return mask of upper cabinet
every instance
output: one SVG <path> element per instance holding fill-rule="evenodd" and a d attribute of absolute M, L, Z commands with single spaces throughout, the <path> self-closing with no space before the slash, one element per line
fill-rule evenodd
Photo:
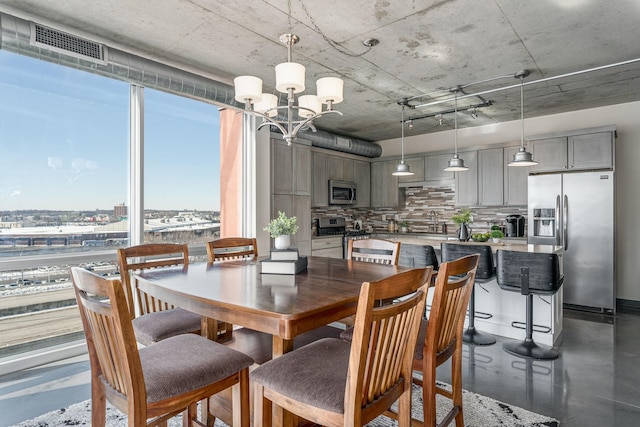
<path fill-rule="evenodd" d="M 284 140 L 272 139 L 273 189 L 274 194 L 304 195 L 311 196 L 311 152 L 309 146 L 298 143 L 293 144 L 289 146 Z"/>
<path fill-rule="evenodd" d="M 518 147 L 507 147 L 465 152 L 461 152 L 460 156 L 464 161 L 469 170 L 455 173 L 456 179 L 456 206 L 519 206 L 527 204 L 527 185 L 528 167 L 507 167 Z"/>
<path fill-rule="evenodd" d="M 353 182 L 357 183 L 357 203 L 353 206 L 358 207 L 370 207 L 370 165 L 368 161 L 363 161 L 336 155 L 313 151 L 312 154 L 312 198 L 311 203 L 312 207 L 324 207 L 328 206 L 328 186 L 329 180 L 335 180 Z"/>
<path fill-rule="evenodd" d="M 370 162 L 367 161 L 353 160 L 354 168 L 354 178 L 357 185 L 357 201 L 354 207 L 370 207 L 371 198 L 370 195 L 371 181 Z"/>
<path fill-rule="evenodd" d="M 425 157 L 425 166 L 424 175 L 425 181 L 450 180 L 454 180 L 454 173 L 445 171 L 443 170 L 448 166 L 448 162 L 452 156 L 449 154 L 441 154 L 439 155 L 430 155 Z"/>
<path fill-rule="evenodd" d="M 514 154 L 519 151 L 520 146 L 513 147 L 504 147 L 504 163 L 503 167 L 504 173 L 504 206 L 512 206 L 527 205 L 528 202 L 527 197 L 528 175 L 531 167 L 511 167 L 507 165 L 513 160 Z"/>
<path fill-rule="evenodd" d="M 404 191 L 398 187 L 398 177 L 391 174 L 396 170 L 398 160 L 390 160 L 386 161 L 371 162 L 371 206 L 376 207 L 397 207 L 404 204 Z"/>
<path fill-rule="evenodd" d="M 457 206 L 473 206 L 478 205 L 478 178 L 478 151 L 469 151 L 465 152 L 459 153 L 460 158 L 464 160 L 465 165 L 469 168 L 467 171 L 455 172 L 455 200 Z"/>
<path fill-rule="evenodd" d="M 612 169 L 614 164 L 614 131 L 592 132 L 585 130 L 585 134 L 575 134 L 534 140 L 530 142 L 533 158 L 539 163 L 530 170 L 535 173 L 544 172 L 562 172 L 580 170 L 605 169 Z"/>
<path fill-rule="evenodd" d="M 496 149 L 478 150 L 478 199 L 479 205 L 496 206 L 503 205 L 504 201 L 503 193 L 504 189 L 503 148 L 494 148 Z"/>
<path fill-rule="evenodd" d="M 415 157 L 413 158 L 405 158 L 405 162 L 409 167 L 411 172 L 413 172 L 413 175 L 402 176 L 398 176 L 398 182 L 419 182 L 424 180 L 424 176 L 425 166 L 424 157 Z M 396 160 L 396 168 L 400 161 L 401 160 Z"/>

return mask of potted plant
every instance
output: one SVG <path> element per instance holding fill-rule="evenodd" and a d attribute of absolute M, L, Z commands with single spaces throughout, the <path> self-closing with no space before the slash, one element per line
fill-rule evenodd
<path fill-rule="evenodd" d="M 407 233 L 409 229 L 409 225 L 408 221 L 403 219 L 403 220 L 398 221 L 398 225 L 400 232 L 405 233 Z"/>
<path fill-rule="evenodd" d="M 468 241 L 471 234 L 471 228 L 468 224 L 472 223 L 473 221 L 471 210 L 467 208 L 463 208 L 458 213 L 453 215 L 452 219 L 459 227 L 458 232 L 458 236 L 460 241 Z"/>
<path fill-rule="evenodd" d="M 264 231 L 267 231 L 275 240 L 274 244 L 276 249 L 288 249 L 291 245 L 290 236 L 298 231 L 297 216 L 287 217 L 285 213 L 279 211 L 277 218 L 272 219 L 264 229 Z"/>
<path fill-rule="evenodd" d="M 490 237 L 492 241 L 492 242 L 497 243 L 501 242 L 504 237 L 504 233 L 501 230 L 497 229 L 492 229 L 490 232 Z"/>

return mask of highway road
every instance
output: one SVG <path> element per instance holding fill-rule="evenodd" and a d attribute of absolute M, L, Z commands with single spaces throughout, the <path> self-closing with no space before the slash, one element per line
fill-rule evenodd
<path fill-rule="evenodd" d="M 68 307 L 44 311 L 31 314 L 26 314 L 0 318 L 0 350 L 7 347 L 76 332 L 82 331 L 82 325 L 77 306 Z"/>

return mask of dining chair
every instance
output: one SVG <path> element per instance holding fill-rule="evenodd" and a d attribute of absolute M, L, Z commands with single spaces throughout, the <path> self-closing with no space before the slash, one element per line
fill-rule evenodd
<path fill-rule="evenodd" d="M 133 273 L 148 269 L 180 265 L 187 266 L 189 262 L 188 248 L 187 244 L 160 243 L 152 243 L 117 249 L 117 255 L 121 280 L 125 289 L 133 326 L 138 342 L 145 345 L 150 345 L 172 336 L 187 333 L 200 333 L 202 326 L 202 316 L 174 306 L 151 296 L 139 289 L 136 280 L 132 280 Z"/>
<path fill-rule="evenodd" d="M 249 356 L 202 337 L 192 334 L 185 334 L 164 339 L 156 344 L 138 349 L 125 291 L 120 280 L 105 278 L 79 267 L 71 268 L 72 280 L 86 338 L 91 368 L 91 426 L 105 427 L 107 400 L 120 411 L 127 415 L 129 426 L 167 426 L 167 420 L 183 412 L 183 426 L 192 425 L 197 418 L 197 404 L 200 400 L 206 407 L 208 397 L 227 389 L 231 388 L 233 398 L 234 426 L 249 427 L 249 367 L 254 362 Z"/>
<path fill-rule="evenodd" d="M 251 373 L 254 395 L 254 426 L 271 425 L 272 403 L 294 415 L 323 426 L 363 425 L 380 415 L 395 402 L 399 402 L 399 427 L 410 427 L 411 417 L 411 369 L 420 319 L 424 311 L 426 294 L 428 289 L 432 268 L 428 267 L 399 273 L 376 282 L 366 282 L 362 284 L 358 301 L 353 339 L 350 343 L 340 339 L 330 338 L 321 339 L 270 361 L 257 368 Z M 381 299 L 394 301 L 389 304 L 380 306 L 375 303 Z"/>
<path fill-rule="evenodd" d="M 441 263 L 437 275 L 430 311 L 427 319 L 421 321 L 419 334 L 413 361 L 413 370 L 421 373 L 421 378 L 415 375 L 412 379 L 414 383 L 421 386 L 423 391 L 424 427 L 447 426 L 455 419 L 455 426 L 464 426 L 462 396 L 462 347 L 465 316 L 474 283 L 480 254 L 472 254 L 456 260 Z M 436 383 L 436 368 L 444 363 L 451 358 L 451 391 Z M 452 400 L 453 407 L 443 418 L 440 424 L 436 424 L 436 393 Z"/>
<path fill-rule="evenodd" d="M 400 252 L 400 242 L 392 242 L 387 240 L 377 239 L 352 239 L 348 240 L 347 259 L 383 264 L 397 265 Z"/>
<path fill-rule="evenodd" d="M 206 242 L 206 248 L 209 262 L 236 260 L 249 259 L 258 259 L 258 248 L 256 238 L 234 237 L 228 237 Z M 230 323 L 217 321 L 217 332 L 215 333 L 220 341 L 225 341 L 231 339 L 233 334 L 233 324 Z"/>
<path fill-rule="evenodd" d="M 258 250 L 257 241 L 255 238 L 233 237 L 229 237 L 206 242 L 206 247 L 209 261 L 211 262 L 223 260 L 252 259 L 257 259 L 258 255 Z"/>

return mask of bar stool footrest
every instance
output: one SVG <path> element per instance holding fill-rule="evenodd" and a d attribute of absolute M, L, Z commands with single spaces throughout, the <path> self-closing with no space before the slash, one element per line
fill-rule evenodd
<path fill-rule="evenodd" d="M 477 318 L 483 320 L 491 319 L 494 316 L 491 314 L 483 312 L 475 311 L 474 314 L 475 318 Z"/>
<path fill-rule="evenodd" d="M 551 332 L 551 328 L 543 325 L 532 324 L 532 328 L 534 332 L 545 333 L 549 333 Z M 526 330 L 526 323 L 524 322 L 515 321 L 510 324 L 514 328 Z"/>

